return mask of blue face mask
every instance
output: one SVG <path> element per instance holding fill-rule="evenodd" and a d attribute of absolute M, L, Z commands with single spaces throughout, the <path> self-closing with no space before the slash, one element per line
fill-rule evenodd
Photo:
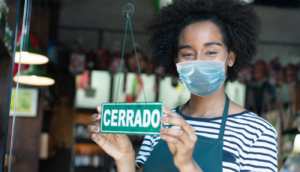
<path fill-rule="evenodd" d="M 176 64 L 178 73 L 179 73 L 179 79 L 181 79 L 186 88 L 192 93 L 199 96 L 204 97 L 211 95 L 220 89 L 224 82 L 226 78 L 225 73 L 225 63 L 228 55 L 228 53 L 225 60 L 225 62 L 205 61 L 198 60 L 194 61 L 190 61 L 178 63 Z"/>

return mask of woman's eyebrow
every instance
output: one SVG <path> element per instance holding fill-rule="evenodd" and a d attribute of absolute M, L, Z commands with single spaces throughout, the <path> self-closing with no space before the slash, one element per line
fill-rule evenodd
<path fill-rule="evenodd" d="M 215 45 L 222 46 L 222 44 L 221 43 L 213 42 L 208 42 L 203 45 L 205 46 L 210 46 Z"/>
<path fill-rule="evenodd" d="M 186 48 L 192 48 L 192 46 L 188 45 L 181 45 L 183 46 L 179 46 L 178 50 Z"/>

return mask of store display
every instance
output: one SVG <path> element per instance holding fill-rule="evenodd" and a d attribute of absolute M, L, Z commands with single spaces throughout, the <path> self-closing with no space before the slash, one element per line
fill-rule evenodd
<path fill-rule="evenodd" d="M 75 105 L 73 105 L 77 108 L 95 109 L 98 105 L 100 105 L 105 102 L 109 102 L 110 98 L 111 82 L 111 76 L 108 71 L 103 71 L 93 70 L 89 76 L 89 70 L 86 70 L 83 74 L 79 75 L 77 75 L 75 80 L 76 84 Z M 86 91 L 88 89 L 93 89 L 93 94 L 89 95 Z"/>
<path fill-rule="evenodd" d="M 77 114 L 74 129 L 75 136 L 74 134 L 75 143 L 73 151 L 74 151 L 74 164 L 75 168 L 83 168 L 87 170 L 90 169 L 103 169 L 105 165 L 105 154 L 103 150 L 95 143 L 91 140 L 91 135 L 92 134 L 87 131 L 87 126 L 90 125 L 89 119 L 90 115 L 91 114 Z"/>
<path fill-rule="evenodd" d="M 141 77 L 137 75 L 133 81 L 132 84 L 132 92 L 130 96 L 130 94 L 126 94 L 126 102 L 135 102 L 140 95 L 141 95 L 142 91 L 142 86 Z"/>
<path fill-rule="evenodd" d="M 242 83 L 248 83 L 252 81 L 252 77 L 253 73 L 252 75 L 253 68 L 250 66 L 246 68 L 241 70 L 239 74 L 239 78 L 237 79 Z"/>
<path fill-rule="evenodd" d="M 277 83 L 279 70 L 281 69 L 281 66 L 279 62 L 279 58 L 278 57 L 274 57 L 270 62 L 268 65 L 268 73 L 269 83 L 274 87 L 275 87 Z"/>
<path fill-rule="evenodd" d="M 121 102 L 145 102 L 145 99 L 144 94 L 142 88 L 142 80 L 143 82 L 144 89 L 145 91 L 145 95 L 147 99 L 148 102 L 154 102 L 156 97 L 155 86 L 155 80 L 156 78 L 154 74 L 149 75 L 145 74 L 141 74 L 141 80 L 139 75 L 138 74 L 129 72 L 130 73 L 126 73 L 116 74 L 113 78 L 113 84 L 115 84 L 111 87 L 112 89 L 112 102 L 116 102 L 116 96 L 118 88 L 119 77 L 120 75 L 120 83 L 118 95 L 118 101 Z"/>
<path fill-rule="evenodd" d="M 105 50 L 100 49 L 98 50 L 97 63 L 96 61 L 97 65 L 96 63 L 97 70 L 106 70 L 106 72 L 109 68 L 111 61 L 111 52 L 110 54 L 109 50 L 105 49 Z"/>
<path fill-rule="evenodd" d="M 71 55 L 70 63 L 69 68 L 70 73 L 74 75 L 79 74 L 81 74 L 85 69 L 85 58 L 86 58 L 84 54 L 79 54 L 75 53 Z"/>
<path fill-rule="evenodd" d="M 230 99 L 230 100 L 239 105 L 242 107 L 245 107 L 246 95 L 246 85 L 239 82 L 239 81 L 236 81 L 232 82 L 227 82 L 225 87 L 225 91 L 227 95 Z"/>
<path fill-rule="evenodd" d="M 92 51 L 94 50 L 90 50 L 87 54 L 86 57 L 85 61 L 86 59 L 85 65 L 86 63 L 86 69 L 91 70 L 95 69 L 96 59 L 96 54 Z"/>
<path fill-rule="evenodd" d="M 146 67 L 146 60 L 142 53 L 141 52 L 137 52 L 138 59 L 139 65 L 137 62 L 135 54 L 132 54 L 128 60 L 128 63 L 130 64 L 128 64 L 130 72 L 133 72 L 138 74 L 139 72 L 139 67 L 141 71 L 141 72 L 145 72 L 144 71 Z"/>
<path fill-rule="evenodd" d="M 91 71 L 89 70 L 85 70 L 78 78 L 78 83 L 76 84 L 77 88 L 77 90 L 82 89 L 84 90 L 85 96 L 86 97 L 90 98 L 94 97 L 96 89 L 92 88 L 91 87 Z"/>
<path fill-rule="evenodd" d="M 74 159 L 74 166 L 78 168 L 80 167 L 91 168 L 97 168 L 99 169 L 104 167 L 104 154 L 103 152 L 96 149 L 98 147 L 96 147 L 97 145 L 90 146 L 81 144 L 78 144 L 80 145 L 76 147 Z"/>
<path fill-rule="evenodd" d="M 298 153 L 300 153 L 300 134 L 296 135 L 295 140 L 294 138 L 293 152 Z"/>
<path fill-rule="evenodd" d="M 91 134 L 87 131 L 87 125 L 78 124 L 76 127 L 76 131 L 75 138 L 77 139 L 81 139 L 90 140 L 90 138 Z"/>
<path fill-rule="evenodd" d="M 288 84 L 295 83 L 297 79 L 296 74 L 295 66 L 291 64 L 288 64 L 285 68 L 286 77 L 286 81 Z"/>
<path fill-rule="evenodd" d="M 248 69 L 241 71 L 239 81 L 246 85 L 246 109 L 256 113 L 265 119 L 276 128 L 277 133 L 278 161 L 279 168 L 284 163 L 286 158 L 290 156 L 292 151 L 295 134 L 297 130 L 297 109 L 299 109 L 299 96 L 300 90 L 296 84 L 298 81 L 298 72 L 299 68 L 295 65 L 288 63 L 284 67 L 280 61 L 280 57 L 274 57 L 268 64 L 266 61 L 260 60 L 256 61 L 252 71 L 250 66 Z"/>
<path fill-rule="evenodd" d="M 300 156 L 299 152 L 298 154 L 296 153 L 294 153 L 290 155 L 286 160 L 282 168 L 281 168 L 279 172 L 300 172 Z"/>
<path fill-rule="evenodd" d="M 178 83 L 176 87 L 173 87 L 171 83 L 172 81 L 171 77 L 165 77 L 165 78 L 160 80 L 158 90 L 159 90 L 158 101 L 164 102 L 164 106 L 168 108 L 172 108 L 183 104 L 187 102 L 189 100 L 190 94 L 190 93 L 179 80 L 177 81 Z"/>

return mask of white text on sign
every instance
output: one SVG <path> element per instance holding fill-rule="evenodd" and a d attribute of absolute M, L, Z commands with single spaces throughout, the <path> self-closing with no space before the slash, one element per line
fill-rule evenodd
<path fill-rule="evenodd" d="M 135 115 L 133 110 L 129 109 L 125 110 L 121 109 L 119 110 L 115 109 L 109 110 L 111 109 L 107 109 L 104 113 L 104 125 L 107 126 L 112 125 L 110 126 L 137 127 L 149 127 L 150 124 L 154 128 L 156 128 L 160 126 L 160 111 L 156 109 L 152 111 L 152 115 L 149 110 L 143 110 L 141 114 L 141 110 L 137 110 Z"/>

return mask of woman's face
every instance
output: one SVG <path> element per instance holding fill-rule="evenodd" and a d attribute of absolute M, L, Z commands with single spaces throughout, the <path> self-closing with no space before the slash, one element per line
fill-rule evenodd
<path fill-rule="evenodd" d="M 228 66 L 232 66 L 234 63 L 235 57 L 234 53 L 230 52 L 226 60 L 227 52 L 227 47 L 223 41 L 222 35 L 217 25 L 209 21 L 204 22 L 200 22 L 192 24 L 186 27 L 181 33 L 179 39 L 178 54 L 176 59 L 175 57 L 175 63 L 179 62 L 183 62 L 195 60 L 210 61 L 216 61 L 223 62 L 227 61 Z"/>

